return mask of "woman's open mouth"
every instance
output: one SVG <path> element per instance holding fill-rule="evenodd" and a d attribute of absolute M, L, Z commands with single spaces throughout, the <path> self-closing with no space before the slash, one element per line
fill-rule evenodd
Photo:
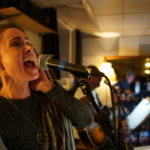
<path fill-rule="evenodd" d="M 35 63 L 34 62 L 34 58 L 33 57 L 30 57 L 26 58 L 26 59 L 23 64 L 24 64 L 24 66 L 31 68 L 32 67 L 36 67 Z"/>

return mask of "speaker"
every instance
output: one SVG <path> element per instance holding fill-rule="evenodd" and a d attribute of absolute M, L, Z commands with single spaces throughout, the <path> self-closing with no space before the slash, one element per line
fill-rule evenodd
<path fill-rule="evenodd" d="M 55 31 L 57 31 L 57 17 L 56 10 L 53 8 L 44 8 L 46 9 L 42 9 L 40 21 L 40 23 L 49 28 Z"/>
<path fill-rule="evenodd" d="M 27 9 L 31 9 L 24 13 L 33 19 L 34 20 L 38 22 L 39 23 L 41 23 L 42 13 L 42 9 L 30 2 L 30 5 L 28 2 L 28 6 L 31 7 Z"/>
<path fill-rule="evenodd" d="M 14 7 L 16 8 L 34 20 L 46 27 L 51 29 L 55 31 L 57 31 L 57 23 L 56 10 L 53 8 L 43 8 L 45 9 L 40 8 L 28 0 L 1 0 L 0 4 L 0 8 Z"/>
<path fill-rule="evenodd" d="M 30 1 L 26 0 L 1 0 L 0 5 L 0 9 L 4 8 L 13 7 L 14 7 L 19 10 L 23 13 L 29 16 L 29 18 L 32 14 L 32 6 L 33 8 L 32 4 L 33 5 Z"/>
<path fill-rule="evenodd" d="M 14 7 L 25 13 L 26 12 L 31 9 L 28 7 L 32 5 L 32 3 L 30 1 L 26 0 L 1 0 L 0 4 L 0 8 Z"/>
<path fill-rule="evenodd" d="M 7 0 L 1 0 L 0 4 L 0 8 L 4 8 L 7 7 Z"/>

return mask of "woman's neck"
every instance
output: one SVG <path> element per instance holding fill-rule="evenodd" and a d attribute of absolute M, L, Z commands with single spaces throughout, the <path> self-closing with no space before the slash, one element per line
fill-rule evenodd
<path fill-rule="evenodd" d="M 29 87 L 28 84 L 20 85 L 14 85 L 16 84 L 12 85 L 8 85 L 4 84 L 3 85 L 1 89 L 1 93 L 0 95 L 2 96 L 4 95 L 10 99 L 18 99 L 18 100 L 27 98 L 28 97 L 31 95 L 31 92 Z"/>

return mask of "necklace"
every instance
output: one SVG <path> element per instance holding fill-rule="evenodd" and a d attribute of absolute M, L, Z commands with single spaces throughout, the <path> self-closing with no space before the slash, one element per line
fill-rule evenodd
<path fill-rule="evenodd" d="M 38 130 L 37 133 L 37 140 L 40 144 L 44 144 L 45 143 L 44 140 L 43 133 L 42 135 L 43 130 L 39 128 L 25 115 L 12 101 L 7 97 L 3 94 L 2 94 L 0 90 L 0 94 L 7 100 L 21 113 L 28 121 L 28 123 L 29 121 L 32 125 L 33 126 Z M 37 104 L 35 99 L 35 103 L 37 112 L 38 115 L 38 109 Z M 38 121 L 39 119 L 39 114 L 38 116 Z M 39 126 L 40 128 L 40 124 L 39 122 Z"/>

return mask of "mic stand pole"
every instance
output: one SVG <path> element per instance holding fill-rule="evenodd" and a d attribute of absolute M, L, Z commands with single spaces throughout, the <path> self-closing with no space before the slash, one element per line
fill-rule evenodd
<path fill-rule="evenodd" d="M 126 117 L 127 114 L 124 109 L 124 107 L 121 101 L 120 97 L 118 97 L 118 138 L 122 137 L 120 136 L 121 134 L 122 123 L 121 116 L 121 109 L 122 109 Z"/>
<path fill-rule="evenodd" d="M 109 116 L 109 112 L 107 111 L 100 110 L 100 109 L 97 105 L 91 92 L 92 91 L 90 87 L 87 82 L 87 79 L 83 78 L 78 78 L 76 77 L 79 82 L 79 85 L 82 90 L 83 94 L 87 96 L 90 102 L 91 102 L 97 113 L 97 115 L 99 120 L 99 124 L 106 135 L 109 136 L 114 144 L 115 148 L 116 146 L 115 150 L 119 150 L 117 148 L 117 138 L 114 134 L 113 129 L 113 127 L 110 122 Z"/>
<path fill-rule="evenodd" d="M 121 133 L 122 124 L 121 119 L 121 109 L 122 109 L 126 117 L 127 114 L 125 110 L 124 111 L 124 107 L 122 103 L 120 93 L 118 93 L 118 92 L 112 85 L 112 88 L 117 97 L 118 103 L 117 102 L 118 108 L 118 139 L 120 139 L 121 135 L 120 137 Z"/>

